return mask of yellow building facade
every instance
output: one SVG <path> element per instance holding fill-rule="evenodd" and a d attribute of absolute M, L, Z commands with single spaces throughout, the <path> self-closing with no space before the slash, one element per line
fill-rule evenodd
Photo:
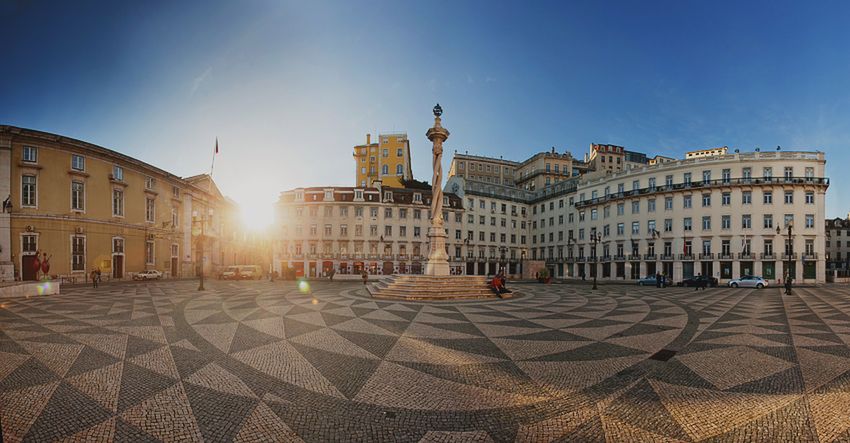
<path fill-rule="evenodd" d="M 9 126 L 0 126 L 0 192 L 8 195 L 0 220 L 0 279 L 34 280 L 44 275 L 35 271 L 33 262 L 48 256 L 50 265 L 49 276 L 84 282 L 92 270 L 99 269 L 103 278 L 125 279 L 142 270 L 153 269 L 161 271 L 164 277 L 188 277 L 197 275 L 203 262 L 205 275 L 214 275 L 220 268 L 229 264 L 230 249 L 236 244 L 234 232 L 239 227 L 231 221 L 237 208 L 222 195 L 207 174 L 185 179 L 133 158 L 99 146 L 53 134 Z"/>
<path fill-rule="evenodd" d="M 356 170 L 356 179 L 355 186 L 370 187 L 379 179 L 383 186 L 400 188 L 404 186 L 402 181 L 412 179 L 410 144 L 406 133 L 379 134 L 376 144 L 372 142 L 370 133 L 366 135 L 366 144 L 354 146 L 353 153 Z"/>

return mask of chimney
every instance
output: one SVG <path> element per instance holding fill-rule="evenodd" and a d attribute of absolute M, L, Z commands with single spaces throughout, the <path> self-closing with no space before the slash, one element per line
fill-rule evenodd
<path fill-rule="evenodd" d="M 370 143 L 371 134 L 367 133 L 366 136 L 366 145 L 369 145 Z"/>

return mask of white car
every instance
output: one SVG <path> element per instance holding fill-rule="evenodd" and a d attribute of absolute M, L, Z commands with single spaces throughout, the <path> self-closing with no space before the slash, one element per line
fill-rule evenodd
<path fill-rule="evenodd" d="M 731 280 L 729 283 L 729 286 L 734 288 L 741 287 L 753 287 L 759 289 L 761 289 L 768 286 L 768 281 L 758 276 L 748 276 L 743 276 L 738 279 Z"/>
<path fill-rule="evenodd" d="M 160 271 L 151 269 L 152 270 L 145 270 L 135 274 L 133 277 L 134 280 L 157 280 L 162 278 L 162 274 Z"/>

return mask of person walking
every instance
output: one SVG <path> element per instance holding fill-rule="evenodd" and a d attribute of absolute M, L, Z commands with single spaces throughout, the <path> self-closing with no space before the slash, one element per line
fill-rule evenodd
<path fill-rule="evenodd" d="M 93 288 L 97 288 L 98 286 L 97 270 L 96 269 L 92 269 L 90 273 L 91 281 L 92 279 Z"/>
<path fill-rule="evenodd" d="M 656 281 L 656 286 L 657 288 L 661 288 L 662 286 L 662 278 L 660 273 L 656 273 L 655 275 Z"/>

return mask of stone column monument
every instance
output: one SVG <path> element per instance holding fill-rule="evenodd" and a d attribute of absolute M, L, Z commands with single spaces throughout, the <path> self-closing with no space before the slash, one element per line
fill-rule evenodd
<path fill-rule="evenodd" d="M 448 259 L 448 255 L 445 250 L 446 246 L 446 236 L 444 225 L 443 214 L 442 168 L 441 164 L 442 160 L 443 142 L 449 137 L 449 131 L 441 127 L 441 119 L 442 109 L 438 103 L 433 109 L 435 120 L 434 126 L 427 131 L 426 136 L 433 144 L 433 153 L 432 164 L 433 168 L 431 214 L 431 225 L 428 232 L 430 244 L 430 251 L 425 270 L 425 275 L 446 276 L 450 275 L 450 269 Z"/>

